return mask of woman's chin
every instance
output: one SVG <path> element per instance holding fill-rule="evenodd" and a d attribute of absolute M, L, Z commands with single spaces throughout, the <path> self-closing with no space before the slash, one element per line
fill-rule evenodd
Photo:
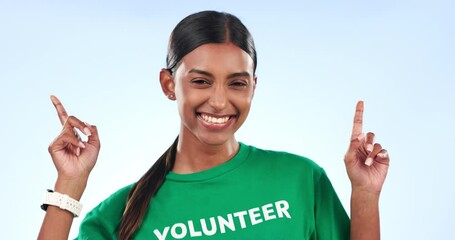
<path fill-rule="evenodd" d="M 232 135 L 226 136 L 228 135 L 222 134 L 207 134 L 198 137 L 199 141 L 204 144 L 210 146 L 223 146 L 221 145 L 236 143 L 235 137 Z"/>

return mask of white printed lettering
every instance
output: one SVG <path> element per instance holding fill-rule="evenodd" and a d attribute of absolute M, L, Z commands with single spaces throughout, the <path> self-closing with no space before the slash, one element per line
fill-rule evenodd
<path fill-rule="evenodd" d="M 273 219 L 277 218 L 275 217 L 277 216 L 273 215 L 270 214 L 274 212 L 273 208 L 273 204 L 267 204 L 263 206 L 262 207 L 262 211 L 264 216 L 264 220 L 267 221 Z"/>
<path fill-rule="evenodd" d="M 202 231 L 203 231 L 205 235 L 210 236 L 214 235 L 217 231 L 217 227 L 216 225 L 215 218 L 213 217 L 210 218 L 211 230 L 208 230 L 205 219 L 201 219 L 200 222 L 201 220 Z"/>
<path fill-rule="evenodd" d="M 291 218 L 291 217 L 287 210 L 289 209 L 289 205 L 287 201 L 283 200 L 280 200 L 282 201 L 275 202 L 275 206 L 277 210 L 277 213 L 279 218 L 283 218 L 283 214 L 286 215 L 287 218 Z"/>
<path fill-rule="evenodd" d="M 191 238 L 192 237 L 202 236 L 202 232 L 200 231 L 195 231 L 193 223 L 194 222 L 190 220 L 189 222 L 188 220 L 188 226 Z"/>
<path fill-rule="evenodd" d="M 173 225 L 171 229 L 171 235 L 176 239 L 180 239 L 184 238 L 187 234 L 187 229 L 185 224 L 181 223 L 177 223 Z M 181 233 L 177 233 L 177 228 L 178 228 L 182 229 L 179 232 Z"/>
<path fill-rule="evenodd" d="M 259 223 L 263 222 L 263 220 L 259 218 L 257 218 L 261 216 L 260 213 L 258 213 L 260 209 L 257 207 L 255 208 L 253 208 L 249 210 L 248 211 L 250 218 L 252 226 L 253 225 L 255 225 Z"/>
<path fill-rule="evenodd" d="M 202 218 L 199 220 L 201 224 L 200 229 L 198 224 L 194 224 L 193 220 L 189 220 L 184 223 L 176 223 L 171 226 L 165 227 L 162 232 L 156 228 L 153 232 L 159 240 L 166 240 L 170 234 L 173 239 L 181 239 L 189 237 L 195 237 L 212 236 L 218 234 L 224 234 L 228 228 L 233 232 L 240 230 L 235 226 L 239 226 L 243 229 L 249 227 L 271 220 L 279 218 L 285 218 L 292 219 L 289 211 L 290 205 L 286 200 L 281 200 L 273 203 L 266 204 L 262 206 L 249 209 L 249 210 L 232 213 L 228 213 L 226 217 L 222 216 L 216 216 L 208 218 Z M 247 224 L 246 217 L 248 215 L 250 221 Z M 208 221 L 210 221 L 210 225 L 208 225 Z"/>
<path fill-rule="evenodd" d="M 242 229 L 246 227 L 246 225 L 244 217 L 247 213 L 247 211 L 240 211 L 242 212 L 237 212 L 233 214 L 236 217 L 238 217 L 240 222 L 241 226 Z"/>
<path fill-rule="evenodd" d="M 235 224 L 233 220 L 232 214 L 229 214 L 227 215 L 228 219 L 229 220 L 227 220 L 220 216 L 217 217 L 218 219 L 219 224 L 221 233 L 225 233 L 226 232 L 225 227 L 227 226 L 231 231 L 235 231 Z"/>
<path fill-rule="evenodd" d="M 170 227 L 165 227 L 162 234 L 161 233 L 158 229 L 156 229 L 153 231 L 156 236 L 157 236 L 158 240 L 165 240 Z"/>

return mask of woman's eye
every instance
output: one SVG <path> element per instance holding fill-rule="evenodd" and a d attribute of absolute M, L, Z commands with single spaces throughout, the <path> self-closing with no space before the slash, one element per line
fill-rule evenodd
<path fill-rule="evenodd" d="M 238 87 L 244 87 L 248 86 L 248 83 L 243 81 L 235 81 L 231 83 L 231 86 Z"/>
<path fill-rule="evenodd" d="M 197 85 L 203 85 L 208 84 L 210 83 L 206 80 L 202 79 L 195 79 L 190 82 Z"/>

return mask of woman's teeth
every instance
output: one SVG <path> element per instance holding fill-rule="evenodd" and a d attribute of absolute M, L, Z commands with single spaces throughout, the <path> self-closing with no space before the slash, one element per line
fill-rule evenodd
<path fill-rule="evenodd" d="M 205 121 L 212 124 L 222 124 L 226 123 L 229 119 L 229 117 L 228 116 L 219 118 L 210 116 L 203 114 L 201 114 L 201 118 Z"/>

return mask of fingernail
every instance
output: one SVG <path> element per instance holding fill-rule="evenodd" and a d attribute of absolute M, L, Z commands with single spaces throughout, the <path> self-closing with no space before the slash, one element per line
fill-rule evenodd
<path fill-rule="evenodd" d="M 80 156 L 80 148 L 77 148 L 76 152 L 76 156 Z"/>
<path fill-rule="evenodd" d="M 83 142 L 79 141 L 79 145 L 81 148 L 85 148 L 85 146 Z"/>
<path fill-rule="evenodd" d="M 383 153 L 379 153 L 378 156 L 382 158 L 387 158 L 388 157 L 388 153 L 386 152 L 381 152 Z"/>
<path fill-rule="evenodd" d="M 372 152 L 374 148 L 372 144 L 368 144 L 367 143 L 366 148 L 368 152 Z"/>
<path fill-rule="evenodd" d="M 89 123 L 85 122 L 84 123 L 85 125 L 89 127 L 91 126 Z"/>
<path fill-rule="evenodd" d="M 373 162 L 373 158 L 369 157 L 368 157 L 365 162 L 365 165 L 370 166 L 371 166 Z"/>
<path fill-rule="evenodd" d="M 91 136 L 91 132 L 86 126 L 83 130 L 85 135 L 87 136 Z"/>

